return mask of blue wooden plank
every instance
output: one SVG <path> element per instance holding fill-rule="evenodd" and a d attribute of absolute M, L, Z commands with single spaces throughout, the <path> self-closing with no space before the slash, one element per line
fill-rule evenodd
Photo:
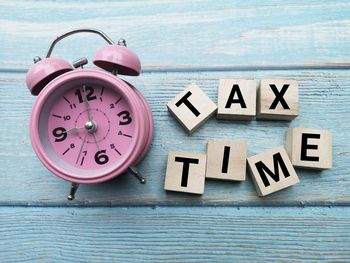
<path fill-rule="evenodd" d="M 0 74 L 0 116 L 1 120 L 0 131 L 0 205 L 37 205 L 42 206 L 85 205 L 89 206 L 150 205 L 244 205 L 251 206 L 334 205 L 350 205 L 349 159 L 350 155 L 349 132 L 350 110 L 348 106 L 350 99 L 350 72 L 340 71 L 291 71 L 233 72 L 158 73 L 144 74 L 138 78 L 129 78 L 145 95 L 150 103 L 155 119 L 155 137 L 149 154 L 139 167 L 149 181 L 146 185 L 141 185 L 133 178 L 126 175 L 107 183 L 99 185 L 82 186 L 79 190 L 77 200 L 69 204 L 65 199 L 69 184 L 55 177 L 42 166 L 31 149 L 28 133 L 28 121 L 31 108 L 34 99 L 26 89 L 23 74 Z M 310 127 L 334 130 L 334 169 L 322 172 L 297 169 L 302 183 L 265 198 L 258 198 L 249 177 L 246 182 L 238 183 L 223 182 L 207 180 L 204 195 L 200 197 L 183 194 L 167 193 L 163 190 L 167 154 L 168 150 L 180 150 L 198 152 L 205 152 L 207 140 L 212 138 L 245 140 L 248 142 L 249 156 L 284 143 L 284 135 L 288 128 L 294 126 Z M 213 118 L 192 135 L 187 135 L 166 109 L 166 103 L 191 82 L 196 82 L 216 103 L 218 78 L 291 78 L 300 82 L 300 116 L 291 122 L 273 121 L 253 121 L 249 122 L 219 121 Z"/>
<path fill-rule="evenodd" d="M 295 64 L 302 65 L 310 63 L 321 64 L 325 62 L 349 62 L 350 52 L 347 47 L 350 42 L 350 32 L 348 19 L 349 1 L 290 1 L 233 1 L 229 0 L 211 1 L 135 1 L 117 2 L 109 1 L 99 2 L 91 1 L 1 1 L 0 6 L 0 48 L 1 68 L 15 68 L 26 69 L 32 62 L 32 57 L 45 54 L 49 44 L 57 35 L 73 28 L 82 27 L 94 27 L 104 30 L 116 40 L 120 37 L 126 38 L 130 47 L 139 54 L 144 65 L 149 66 L 180 66 L 251 65 L 263 65 L 270 64 L 277 65 Z M 54 54 L 60 56 L 65 56 L 70 62 L 84 55 L 92 58 L 98 48 L 103 45 L 103 41 L 93 36 L 80 36 L 60 44 Z"/>
<path fill-rule="evenodd" d="M 0 207 L 0 262 L 153 262 L 311 262 L 350 262 L 350 208 L 206 208 L 97 208 L 12 208 Z"/>

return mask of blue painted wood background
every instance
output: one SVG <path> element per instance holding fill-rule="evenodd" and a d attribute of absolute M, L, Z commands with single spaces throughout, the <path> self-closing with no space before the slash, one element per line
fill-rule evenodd
<path fill-rule="evenodd" d="M 7 262 L 207 262 L 211 261 L 222 262 L 282 262 L 318 261 L 350 262 L 350 125 L 350 3 L 346 1 L 155 1 L 124 2 L 90 1 L 0 1 L 0 262 Z M 115 40 L 123 37 L 142 60 L 144 73 L 138 78 L 126 78 L 141 90 L 149 101 L 155 117 L 155 129 L 154 140 L 149 154 L 139 166 L 148 180 L 147 185 L 141 185 L 132 177 L 126 174 L 111 182 L 80 187 L 76 201 L 70 203 L 65 199 L 69 185 L 51 174 L 41 165 L 31 148 L 28 133 L 28 120 L 34 99 L 25 87 L 25 74 L 35 55 L 45 55 L 49 44 L 57 35 L 77 27 L 94 27 L 103 30 Z M 334 168 L 326 171 L 297 170 L 301 182 L 297 185 L 263 198 L 257 196 L 249 177 L 245 183 L 231 183 L 208 180 L 203 197 L 163 191 L 167 152 L 173 150 L 205 152 L 207 139 L 247 139 L 250 155 L 284 143 L 285 131 L 294 126 L 310 127 L 334 130 Z M 300 85 L 300 116 L 291 122 L 265 121 L 237 122 L 212 119 L 190 137 L 166 111 L 166 103 L 187 85 L 195 81 L 216 103 L 219 78 L 287 78 L 296 79 Z M 96 50 L 105 43 L 92 35 L 77 35 L 60 43 L 53 54 L 72 61 L 85 55 L 91 60 Z"/>

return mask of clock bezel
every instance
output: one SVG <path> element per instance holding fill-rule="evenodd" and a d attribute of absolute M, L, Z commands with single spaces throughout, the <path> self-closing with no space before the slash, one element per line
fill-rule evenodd
<path fill-rule="evenodd" d="M 140 97 L 128 84 L 110 73 L 97 69 L 76 69 L 76 70 L 68 72 L 58 77 L 49 83 L 42 91 L 39 95 L 33 107 L 30 123 L 30 137 L 33 148 L 43 165 L 53 173 L 63 179 L 75 183 L 97 183 L 106 181 L 118 176 L 127 170 L 129 166 L 134 165 L 143 154 L 144 148 L 149 140 L 149 135 L 144 132 L 153 132 L 147 128 L 147 120 L 144 118 L 140 103 Z M 72 169 L 73 166 L 64 163 L 56 162 L 51 154 L 49 149 L 44 150 L 51 143 L 42 136 L 47 131 L 42 131 L 44 126 L 43 111 L 45 108 L 45 104 L 55 92 L 64 92 L 57 90 L 65 85 L 81 80 L 107 85 L 115 90 L 123 96 L 129 105 L 133 114 L 133 119 L 135 122 L 135 138 L 131 144 L 129 150 L 125 155 L 124 162 L 97 170 L 76 169 Z M 46 117 L 46 127 L 48 121 Z"/>

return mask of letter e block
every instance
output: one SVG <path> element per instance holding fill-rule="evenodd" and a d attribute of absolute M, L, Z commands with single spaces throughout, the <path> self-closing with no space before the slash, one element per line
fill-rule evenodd
<path fill-rule="evenodd" d="M 312 129 L 304 128 L 290 128 L 287 133 L 286 138 L 286 149 L 291 161 L 294 166 L 299 167 L 305 168 L 324 169 L 328 169 L 332 168 L 332 132 L 327 130 Z"/>
<path fill-rule="evenodd" d="M 260 88 L 258 90 L 258 101 L 257 118 L 261 119 L 284 120 L 291 120 L 298 116 L 299 112 L 299 96 L 298 85 L 297 81 L 293 80 L 277 79 L 263 79 L 260 84 Z"/>
<path fill-rule="evenodd" d="M 199 194 L 203 194 L 204 190 L 205 180 L 206 158 L 205 154 L 196 153 L 180 152 L 175 152 L 171 151 L 168 155 L 167 169 L 166 173 L 165 184 L 165 190 L 170 191 L 184 192 L 188 193 Z"/>
<path fill-rule="evenodd" d="M 286 151 L 283 146 L 280 146 L 267 151 L 248 158 L 248 165 L 251 176 L 257 192 L 259 196 L 264 196 L 288 187 L 300 182 L 290 160 L 289 159 Z"/>
<path fill-rule="evenodd" d="M 188 133 L 192 133 L 204 123 L 208 119 L 214 114 L 217 109 L 216 104 L 207 96 L 205 92 L 200 89 L 197 85 L 193 84 L 184 89 L 181 93 L 168 103 L 167 107 L 170 112 L 180 123 L 187 131 Z"/>
<path fill-rule="evenodd" d="M 247 150 L 247 146 L 246 142 L 240 141 L 229 141 L 209 140 L 208 144 L 207 153 L 207 161 L 206 178 L 218 179 L 236 181 L 244 181 L 246 177 L 246 168 Z"/>
<path fill-rule="evenodd" d="M 217 119 L 243 120 L 249 120 L 256 116 L 256 92 L 257 94 L 256 82 L 255 80 L 233 79 L 220 79 L 219 83 L 218 92 L 218 106 Z"/>

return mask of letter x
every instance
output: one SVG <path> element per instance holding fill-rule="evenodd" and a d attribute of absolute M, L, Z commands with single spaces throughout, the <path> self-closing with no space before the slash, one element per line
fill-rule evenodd
<path fill-rule="evenodd" d="M 284 84 L 280 92 L 278 90 L 275 84 L 270 84 L 270 86 L 276 97 L 274 101 L 272 103 L 269 109 L 275 109 L 279 102 L 280 102 L 283 108 L 286 109 L 290 109 L 288 105 L 283 97 L 283 96 L 286 92 L 289 86 L 289 84 Z"/>

